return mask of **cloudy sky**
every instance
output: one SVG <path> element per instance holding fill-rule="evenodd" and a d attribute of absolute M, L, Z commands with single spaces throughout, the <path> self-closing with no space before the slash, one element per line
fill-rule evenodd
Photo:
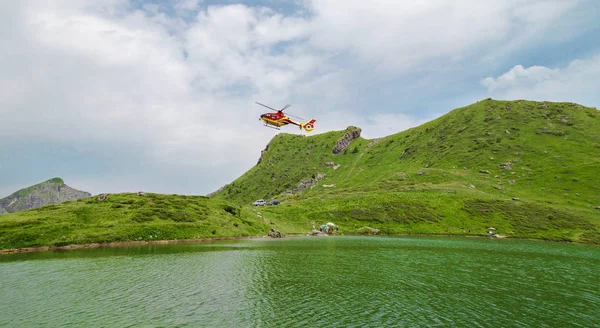
<path fill-rule="evenodd" d="M 278 131 L 264 128 L 257 119 L 264 109 L 254 104 L 255 100 L 278 108 L 291 103 L 290 114 L 317 120 L 315 133 L 343 129 L 350 125 L 360 126 L 366 139 L 393 134 L 484 98 L 571 101 L 600 108 L 600 0 L 516 0 L 494 1 L 457 0 L 417 1 L 383 0 L 259 0 L 255 1 L 213 0 L 21 0 L 0 2 L 0 184 L 0 197 L 53 177 L 61 177 L 71 186 L 94 193 L 144 190 L 163 193 L 206 194 L 235 179 L 255 164 L 263 148 Z M 281 132 L 300 133 L 295 127 L 284 127 Z"/>

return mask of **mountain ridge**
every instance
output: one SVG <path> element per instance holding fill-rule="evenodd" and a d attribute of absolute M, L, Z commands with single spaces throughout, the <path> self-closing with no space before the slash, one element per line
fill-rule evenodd
<path fill-rule="evenodd" d="M 80 198 L 91 197 L 90 193 L 72 188 L 65 184 L 63 179 L 56 177 L 37 184 L 19 190 L 4 198 L 0 199 L 0 214 L 12 213 L 40 207 L 51 204 L 55 204 L 71 200 L 76 200 Z"/>

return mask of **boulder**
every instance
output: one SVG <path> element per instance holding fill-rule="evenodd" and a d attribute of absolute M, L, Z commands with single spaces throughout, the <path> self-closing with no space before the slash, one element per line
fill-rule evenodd
<path fill-rule="evenodd" d="M 520 198 L 514 197 L 511 199 L 514 201 L 520 201 Z"/>
<path fill-rule="evenodd" d="M 488 170 L 479 170 L 479 173 L 486 174 L 490 174 L 490 171 Z"/>
<path fill-rule="evenodd" d="M 282 238 L 283 236 L 283 235 L 280 231 L 275 229 L 276 228 L 271 227 L 269 232 L 268 235 L 269 236 L 273 238 Z"/>
<path fill-rule="evenodd" d="M 139 196 L 145 196 L 146 194 L 146 193 L 142 191 L 138 191 L 137 194 Z"/>
<path fill-rule="evenodd" d="M 98 202 L 99 201 L 104 201 L 108 199 L 109 194 L 105 193 L 101 194 L 97 197 Z"/>
<path fill-rule="evenodd" d="M 331 167 L 335 165 L 336 164 L 332 161 L 328 161 L 330 162 L 326 162 L 325 165 L 327 167 Z"/>

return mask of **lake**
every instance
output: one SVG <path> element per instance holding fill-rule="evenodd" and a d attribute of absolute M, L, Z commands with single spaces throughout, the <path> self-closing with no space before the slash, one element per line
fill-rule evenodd
<path fill-rule="evenodd" d="M 499 239 L 439 237 L 305 237 L 278 239 L 257 239 L 196 243 L 106 248 L 0 255 L 0 327 L 94 327 L 98 326 L 239 327 L 377 327 L 400 326 L 545 327 L 600 327 L 600 247 L 546 242 Z"/>

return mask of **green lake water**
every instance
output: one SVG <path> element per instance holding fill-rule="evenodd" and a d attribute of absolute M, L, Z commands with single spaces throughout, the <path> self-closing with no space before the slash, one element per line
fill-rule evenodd
<path fill-rule="evenodd" d="M 389 238 L 371 237 L 308 237 L 302 238 L 238 240 L 185 244 L 156 245 L 0 255 L 0 326 L 15 327 L 380 327 L 450 326 L 492 327 L 600 327 L 600 247 L 592 246 L 502 239 L 431 237 Z"/>

